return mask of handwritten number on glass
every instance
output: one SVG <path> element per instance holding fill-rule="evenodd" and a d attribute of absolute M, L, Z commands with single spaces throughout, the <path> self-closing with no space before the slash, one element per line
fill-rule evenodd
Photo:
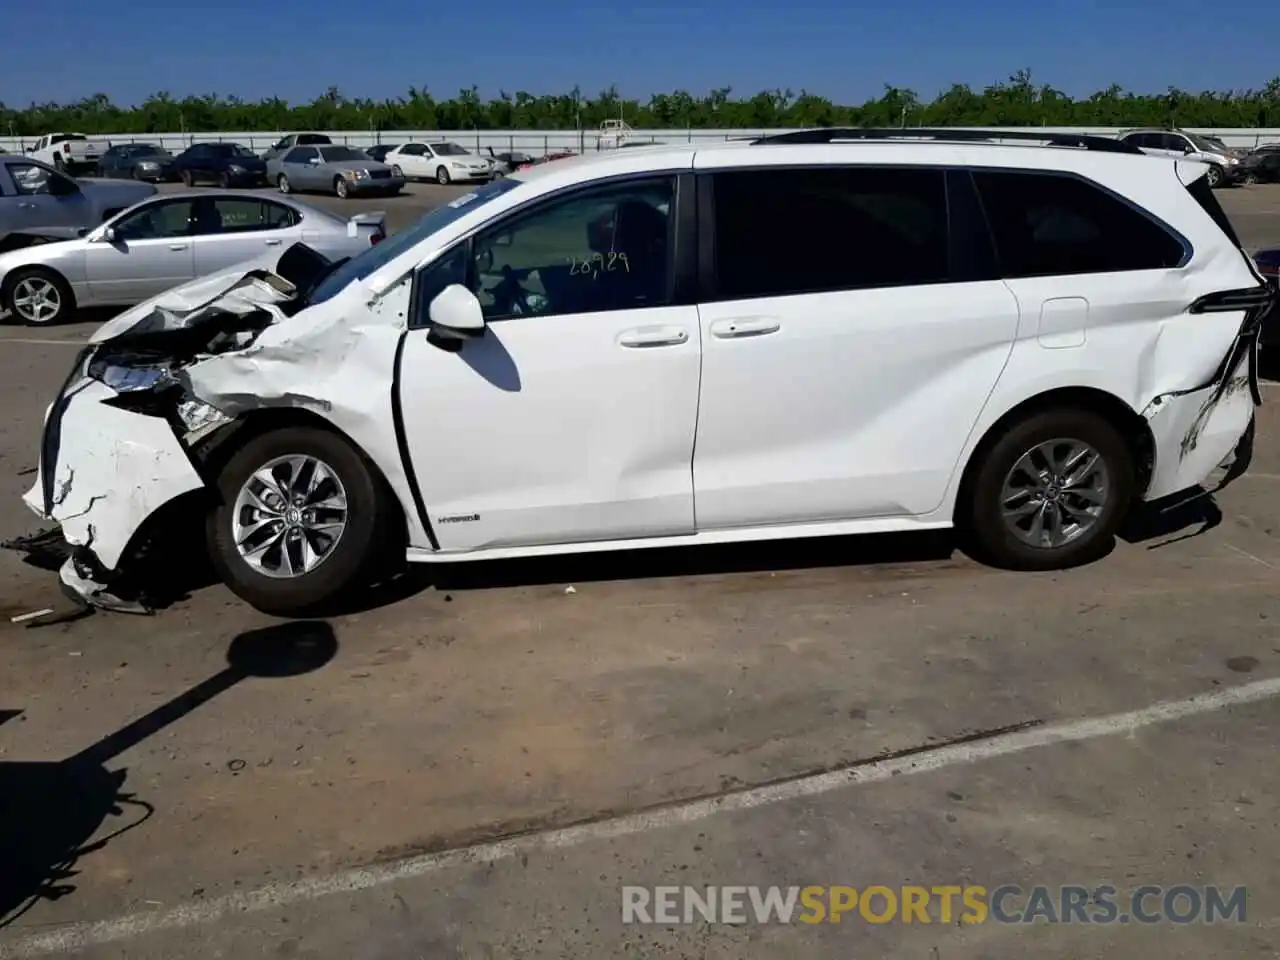
<path fill-rule="evenodd" d="M 630 266 L 627 254 L 618 252 L 611 252 L 606 254 L 597 253 L 585 258 L 569 257 L 570 267 L 570 275 L 580 275 L 589 276 L 593 279 L 598 278 L 601 273 L 615 272 L 619 270 L 630 273 Z"/>

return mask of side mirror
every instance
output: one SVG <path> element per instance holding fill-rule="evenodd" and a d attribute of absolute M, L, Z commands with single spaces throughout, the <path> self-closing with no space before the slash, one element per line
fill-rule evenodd
<path fill-rule="evenodd" d="M 312 157 L 308 159 L 308 163 L 314 165 L 319 165 L 321 161 L 318 157 Z"/>
<path fill-rule="evenodd" d="M 431 301 L 428 310 L 428 316 L 433 333 L 441 338 L 455 340 L 471 339 L 483 336 L 485 328 L 482 306 L 476 296 L 467 288 L 459 284 L 450 284 Z"/>
<path fill-rule="evenodd" d="M 105 226 L 100 235 L 100 239 L 104 242 L 109 243 L 115 243 L 120 239 L 117 230 L 112 226 Z"/>

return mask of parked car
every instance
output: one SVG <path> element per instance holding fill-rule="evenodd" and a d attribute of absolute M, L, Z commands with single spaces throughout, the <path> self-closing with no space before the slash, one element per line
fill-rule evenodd
<path fill-rule="evenodd" d="M 470 153 L 460 146 L 450 142 L 414 142 L 399 145 L 386 153 L 383 161 L 407 180 L 424 179 L 433 179 L 441 185 L 446 185 L 454 181 L 481 181 L 490 179 L 490 163 Z"/>
<path fill-rule="evenodd" d="M 381 162 L 385 161 L 386 154 L 390 151 L 396 148 L 397 144 L 379 144 L 367 148 L 363 151 L 372 159 Z"/>
<path fill-rule="evenodd" d="M 491 164 L 491 177 L 498 178 L 511 174 L 524 165 L 533 163 L 534 158 L 530 155 L 517 151 L 496 152 L 492 147 L 488 147 L 485 157 Z"/>
<path fill-rule="evenodd" d="M 681 145 L 544 165 L 475 188 L 343 264 L 305 254 L 210 276 L 118 316 L 99 329 L 50 409 L 36 482 L 24 499 L 41 518 L 58 523 L 72 551 L 60 579 L 90 604 L 124 603 L 138 537 L 163 536 L 184 493 L 209 490 L 199 509 L 216 570 L 243 599 L 274 615 L 308 614 L 381 574 L 384 549 L 422 563 L 957 527 L 976 556 L 1013 569 L 1053 570 L 1103 557 L 1131 506 L 1195 488 L 1224 460 L 1246 464 L 1257 403 L 1256 345 L 1260 316 L 1273 302 L 1207 185 L 1207 173 L 1100 137 L 1023 133 L 1021 145 L 976 142 L 964 131 L 831 130 L 766 137 L 749 144 Z"/>
<path fill-rule="evenodd" d="M 50 133 L 39 138 L 32 148 L 25 151 L 26 155 L 49 165 L 58 171 L 72 174 L 85 173 L 96 169 L 99 158 L 110 146 L 109 141 L 92 140 L 82 133 Z"/>
<path fill-rule="evenodd" d="M 1259 272 L 1280 297 L 1280 248 L 1267 248 L 1255 252 L 1252 257 Z M 1280 343 L 1280 311 L 1273 306 L 1272 310 L 1263 318 L 1260 345 L 1265 349 L 1274 347 Z"/>
<path fill-rule="evenodd" d="M 154 182 L 166 182 L 173 178 L 171 171 L 173 155 L 159 145 L 148 143 L 132 143 L 112 146 L 99 159 L 96 171 L 97 177 L 110 178 L 126 178 Z"/>
<path fill-rule="evenodd" d="M 315 133 L 299 133 L 285 136 L 262 154 L 262 160 L 268 161 L 284 154 L 296 146 L 309 145 L 309 146 L 330 145 L 334 142 L 327 135 Z"/>
<path fill-rule="evenodd" d="M 1241 158 L 1238 166 L 1237 177 L 1238 182 L 1246 184 L 1269 183 L 1280 181 L 1280 150 L 1261 147 L 1250 152 Z"/>
<path fill-rule="evenodd" d="M 1123 132 L 1119 137 L 1121 141 L 1141 149 L 1144 153 L 1176 159 L 1182 158 L 1196 160 L 1209 165 L 1208 182 L 1211 188 L 1234 183 L 1238 179 L 1239 163 L 1247 151 L 1229 149 L 1221 140 L 1179 130 L 1140 129 Z"/>
<path fill-rule="evenodd" d="M 268 179 L 276 184 L 281 193 L 296 191 L 317 191 L 335 194 L 341 198 L 363 194 L 394 195 L 403 189 L 405 182 L 403 176 L 397 176 L 389 165 L 371 159 L 363 152 L 352 147 L 334 145 L 330 146 L 299 146 L 267 163 Z"/>
<path fill-rule="evenodd" d="M 386 236 L 384 214 L 362 214 L 348 220 L 292 198 L 280 199 L 253 194 L 208 191 L 160 195 L 133 206 L 80 238 L 42 244 L 0 256 L 0 304 L 24 324 L 50 325 L 67 320 L 78 307 L 132 305 L 199 277 L 303 243 L 334 260 L 357 255 Z"/>
<path fill-rule="evenodd" d="M 267 181 L 266 162 L 242 144 L 230 142 L 194 144 L 175 157 L 170 168 L 188 188 L 200 182 L 215 182 L 223 188 L 265 185 Z"/>
<path fill-rule="evenodd" d="M 76 180 L 39 161 L 21 155 L 0 155 L 0 253 L 48 241 L 75 237 L 81 232 L 95 227 L 125 208 L 156 194 L 156 187 L 143 183 Z"/>

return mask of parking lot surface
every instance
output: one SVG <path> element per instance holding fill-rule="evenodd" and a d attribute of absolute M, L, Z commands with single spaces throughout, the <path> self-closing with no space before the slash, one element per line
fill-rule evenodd
<path fill-rule="evenodd" d="M 64 604 L 54 574 L 0 553 L 0 840 L 44 869 L 0 874 L 0 958 L 63 954 L 89 958 L 300 957 L 898 957 L 941 958 L 1278 956 L 1280 831 L 1275 814 L 1280 686 L 1280 387 L 1265 386 L 1252 470 L 1213 500 L 1133 531 L 1107 559 L 1074 571 L 1035 575 L 998 572 L 970 562 L 944 538 L 831 541 L 432 569 L 327 622 L 289 623 L 257 615 L 220 586 L 204 586 L 151 618 L 106 614 L 32 630 L 10 617 Z M 623 886 L 908 886 L 1247 887 L 1246 916 L 1230 923 L 871 923 L 853 911 L 836 924 L 623 924 Z M 17 498 L 32 482 L 41 417 L 75 349 L 101 317 L 53 330 L 1 327 L 0 540 L 38 528 Z M 1219 194 L 1248 248 L 1280 243 L 1280 188 L 1252 186 Z M 460 189 L 415 184 L 402 198 L 316 202 L 345 211 L 387 209 L 392 230 Z"/>

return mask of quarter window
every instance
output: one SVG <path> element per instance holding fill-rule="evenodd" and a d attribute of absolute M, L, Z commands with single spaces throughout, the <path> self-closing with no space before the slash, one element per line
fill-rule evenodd
<path fill-rule="evenodd" d="M 716 289 L 718 299 L 780 296 L 830 291 L 945 282 L 949 276 L 944 171 L 930 168 L 902 169 L 854 167 L 736 171 L 714 174 Z"/>
<path fill-rule="evenodd" d="M 294 212 L 289 208 L 271 201 L 239 198 L 215 198 L 213 203 L 221 222 L 221 233 L 283 229 L 291 226 L 296 222 Z"/>
<path fill-rule="evenodd" d="M 557 200 L 477 236 L 472 288 L 481 302 L 486 319 L 493 320 L 529 315 L 557 315 L 654 307 L 671 302 L 674 182 L 670 177 L 616 185 Z"/>
<path fill-rule="evenodd" d="M 1182 242 L 1148 216 L 1094 184 L 1075 176 L 1021 172 L 975 171 L 974 175 L 998 252 L 1002 276 L 1008 278 L 1099 273 L 1171 268 L 1179 266 L 1185 256 Z"/>

